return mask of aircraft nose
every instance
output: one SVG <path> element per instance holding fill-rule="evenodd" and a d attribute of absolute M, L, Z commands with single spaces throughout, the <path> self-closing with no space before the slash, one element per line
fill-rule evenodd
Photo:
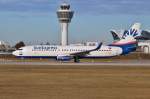
<path fill-rule="evenodd" d="M 18 56 L 19 54 L 19 52 L 18 51 L 14 51 L 12 54 L 15 56 Z"/>

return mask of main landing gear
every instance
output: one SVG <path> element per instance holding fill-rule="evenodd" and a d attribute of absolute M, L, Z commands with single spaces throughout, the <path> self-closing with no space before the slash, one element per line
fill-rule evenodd
<path fill-rule="evenodd" d="M 74 61 L 75 63 L 79 63 L 80 61 L 79 56 L 74 56 Z"/>

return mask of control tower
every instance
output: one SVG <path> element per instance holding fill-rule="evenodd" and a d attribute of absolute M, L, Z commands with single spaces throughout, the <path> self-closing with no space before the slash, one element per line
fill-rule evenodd
<path fill-rule="evenodd" d="M 71 9 L 70 11 L 70 5 L 66 3 L 62 3 L 64 4 L 61 4 L 59 10 L 58 9 L 57 14 L 61 27 L 61 45 L 64 46 L 68 45 L 68 29 L 69 23 L 70 23 L 74 13 Z"/>

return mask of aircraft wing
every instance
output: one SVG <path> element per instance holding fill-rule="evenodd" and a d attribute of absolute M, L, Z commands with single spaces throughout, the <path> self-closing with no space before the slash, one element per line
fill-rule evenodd
<path fill-rule="evenodd" d="M 88 54 L 93 51 L 99 50 L 101 47 L 103 43 L 99 43 L 97 47 L 93 49 L 85 51 L 73 53 L 69 54 L 72 56 L 82 56 Z"/>

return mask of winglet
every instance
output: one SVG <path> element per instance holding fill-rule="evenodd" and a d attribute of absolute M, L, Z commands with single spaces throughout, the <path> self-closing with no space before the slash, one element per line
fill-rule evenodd
<path fill-rule="evenodd" d="M 91 51 L 99 50 L 101 47 L 103 43 L 101 43 L 103 42 L 99 43 L 97 47 Z"/>
<path fill-rule="evenodd" d="M 85 55 L 91 53 L 89 52 L 95 51 L 100 49 L 103 43 L 98 43 L 98 46 L 94 49 L 81 52 L 73 53 L 69 55 L 78 56 Z"/>

